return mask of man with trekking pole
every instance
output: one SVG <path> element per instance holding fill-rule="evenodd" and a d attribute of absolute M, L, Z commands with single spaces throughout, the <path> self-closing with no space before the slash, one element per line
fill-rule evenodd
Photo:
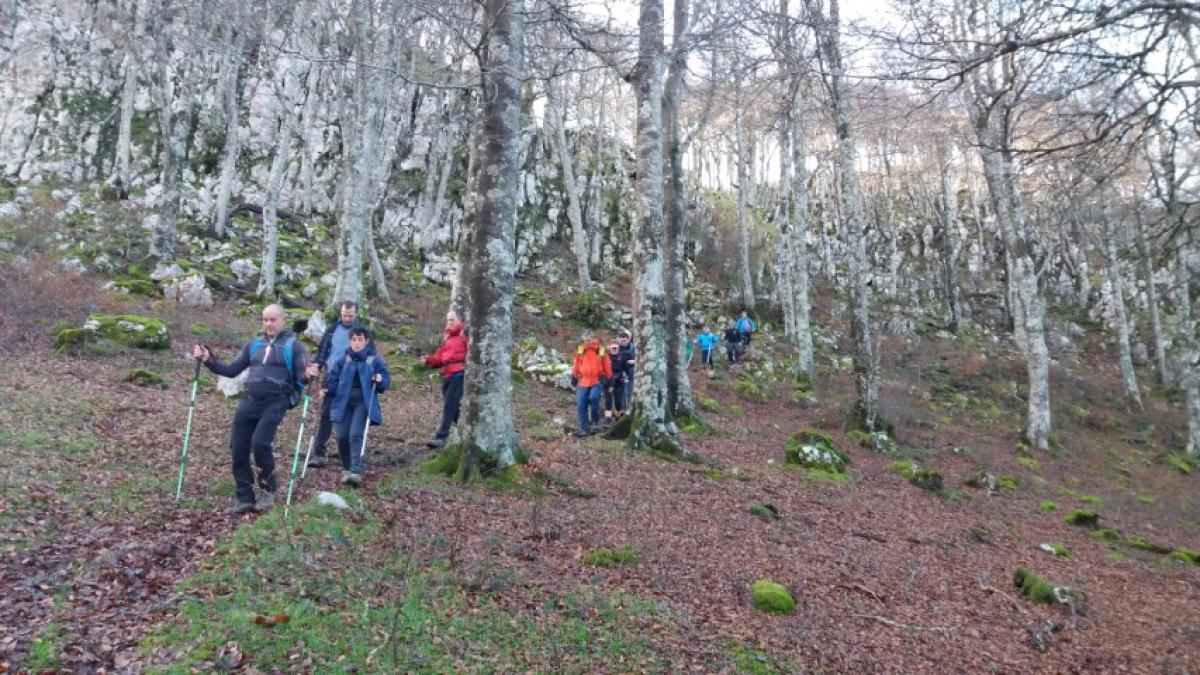
<path fill-rule="evenodd" d="M 236 503 L 226 511 L 232 515 L 240 515 L 253 510 L 265 510 L 273 504 L 277 483 L 274 473 L 273 443 L 277 429 L 287 410 L 299 403 L 306 377 L 307 353 L 294 334 L 284 328 L 285 314 L 282 307 L 272 304 L 262 310 L 262 334 L 244 345 L 235 358 L 227 364 L 218 361 L 206 345 L 193 346 L 193 356 L 198 359 L 213 373 L 232 378 L 249 369 L 245 384 L 245 394 L 235 413 L 231 432 L 230 443 L 236 491 Z M 251 455 L 258 470 L 257 482 L 251 466 Z M 256 486 L 261 492 L 256 496 Z"/>

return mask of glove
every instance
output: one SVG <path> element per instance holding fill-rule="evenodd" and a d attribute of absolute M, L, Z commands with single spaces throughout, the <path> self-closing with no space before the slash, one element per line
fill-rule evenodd
<path fill-rule="evenodd" d="M 382 374 L 380 373 L 376 373 L 373 377 L 373 381 L 377 383 L 383 382 L 382 381 Z"/>
<path fill-rule="evenodd" d="M 570 380 L 571 386 L 573 387 L 577 387 L 579 383 L 578 377 L 572 376 Z"/>
<path fill-rule="evenodd" d="M 437 367 L 438 364 L 436 356 L 430 355 L 425 357 L 425 364 L 429 367 Z"/>

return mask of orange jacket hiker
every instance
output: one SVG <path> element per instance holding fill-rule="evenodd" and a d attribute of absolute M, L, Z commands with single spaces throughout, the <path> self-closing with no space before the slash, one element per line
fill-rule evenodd
<path fill-rule="evenodd" d="M 591 339 L 579 345 L 575 355 L 572 374 L 577 379 L 580 386 L 591 387 L 597 384 L 602 380 L 609 380 L 613 377 L 610 361 L 602 344 L 599 339 Z"/>

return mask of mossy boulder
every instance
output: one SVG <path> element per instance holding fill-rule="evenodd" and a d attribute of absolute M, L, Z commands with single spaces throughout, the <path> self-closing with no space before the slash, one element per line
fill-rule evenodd
<path fill-rule="evenodd" d="M 1082 509 L 1075 509 L 1063 520 L 1066 524 L 1090 529 L 1094 529 L 1098 527 L 1098 522 L 1100 517 L 1096 512 Z"/>
<path fill-rule="evenodd" d="M 103 340 L 126 347 L 150 350 L 165 350 L 171 346 L 171 337 L 162 321 L 158 319 L 133 315 L 118 315 L 92 314 L 80 329 L 69 328 L 60 330 L 56 337 L 56 348 L 61 349 L 76 347 L 89 343 Z"/>
<path fill-rule="evenodd" d="M 1074 560 L 1075 556 L 1071 549 L 1064 544 L 1058 543 L 1044 543 L 1039 545 L 1042 550 L 1052 554 L 1056 557 L 1062 558 L 1068 560 Z"/>
<path fill-rule="evenodd" d="M 888 465 L 888 471 L 901 476 L 913 485 L 923 489 L 939 493 L 943 487 L 943 479 L 941 473 L 932 469 L 922 468 L 912 460 L 899 460 Z"/>
<path fill-rule="evenodd" d="M 785 463 L 829 473 L 845 473 L 851 463 L 849 456 L 835 447 L 831 438 L 827 435 L 811 429 L 802 429 L 788 438 L 785 445 Z"/>
<path fill-rule="evenodd" d="M 1013 581 L 1020 594 L 1032 602 L 1040 604 L 1063 604 L 1074 603 L 1077 607 L 1082 605 L 1085 596 L 1082 592 L 1054 584 L 1038 577 L 1025 568 L 1019 568 L 1014 572 Z"/>
<path fill-rule="evenodd" d="M 628 546 L 613 549 L 607 548 L 597 548 L 589 551 L 582 556 L 581 562 L 586 565 L 600 567 L 634 566 L 638 564 L 639 558 L 635 550 Z"/>
<path fill-rule="evenodd" d="M 1139 536 L 1132 536 L 1125 540 L 1125 543 L 1132 548 L 1158 554 L 1168 554 L 1175 550 L 1171 547 L 1156 543 Z"/>
<path fill-rule="evenodd" d="M 883 431 L 868 432 L 856 429 L 848 432 L 848 435 L 863 448 L 875 451 L 884 454 L 894 454 L 897 448 L 895 441 L 887 432 Z"/>
<path fill-rule="evenodd" d="M 786 587 L 778 583 L 762 579 L 751 584 L 751 594 L 753 606 L 760 611 L 778 614 L 792 614 L 795 610 L 796 604 L 794 599 Z"/>

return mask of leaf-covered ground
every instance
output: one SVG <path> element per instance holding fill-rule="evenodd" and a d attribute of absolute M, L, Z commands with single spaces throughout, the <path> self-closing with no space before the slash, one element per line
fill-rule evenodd
<path fill-rule="evenodd" d="M 233 406 L 206 381 L 201 389 L 184 501 L 172 501 L 191 373 L 183 347 L 197 320 L 220 328 L 208 341 L 231 346 L 254 325 L 219 309 L 205 315 L 168 315 L 178 338 L 171 355 L 59 356 L 43 341 L 0 363 L 0 670 L 112 671 L 241 669 L 246 672 L 457 671 L 696 672 L 1195 672 L 1200 669 L 1200 569 L 1130 545 L 1136 536 L 1175 549 L 1200 550 L 1200 506 L 1195 479 L 1162 464 L 1162 453 L 1178 435 L 1179 408 L 1150 396 L 1147 417 L 1125 411 L 1105 348 L 1099 341 L 1055 373 L 1058 445 L 1052 453 L 1018 453 L 1021 364 L 984 340 L 891 339 L 884 350 L 884 398 L 901 446 L 891 455 L 865 449 L 841 431 L 852 388 L 825 352 L 814 405 L 799 405 L 792 385 L 763 375 L 753 364 L 692 377 L 713 429 L 687 437 L 687 445 L 713 465 L 670 462 L 601 438 L 575 440 L 553 418 L 573 419 L 573 396 L 532 382 L 517 386 L 515 415 L 532 458 L 515 483 L 464 487 L 421 471 L 440 405 L 435 377 L 397 363 L 397 387 L 383 399 L 386 425 L 373 431 L 366 488 L 353 494 L 337 488 L 337 469 L 309 472 L 287 521 L 278 507 L 266 515 L 231 519 L 220 514 L 232 493 L 226 437 Z M 849 484 L 815 477 L 781 464 L 786 437 L 802 427 L 822 429 L 853 459 Z M 1034 605 L 1018 595 L 1011 577 L 1019 566 L 1087 594 L 1076 617 L 1065 606 Z M 797 598 L 794 615 L 769 615 L 752 608 L 748 587 L 759 578 L 780 582 Z M 902 457 L 941 471 L 946 489 L 938 495 L 915 487 L 887 467 Z M 1063 521 L 1075 508 L 1095 509 L 1120 540 L 1107 541 Z M 600 547 L 633 549 L 637 563 L 603 568 L 583 563 L 586 554 Z M 298 424 L 299 408 L 281 426 L 276 463 L 286 474 Z M 121 380 L 133 367 L 149 367 L 167 376 L 168 389 L 145 389 Z M 351 498 L 352 509 L 338 513 L 311 502 L 318 490 L 338 490 Z M 962 483 L 979 469 L 1014 479 L 992 493 Z M 770 521 L 749 512 L 754 504 L 771 504 L 781 517 Z M 1065 545 L 1071 556 L 1057 558 L 1039 545 Z"/>

